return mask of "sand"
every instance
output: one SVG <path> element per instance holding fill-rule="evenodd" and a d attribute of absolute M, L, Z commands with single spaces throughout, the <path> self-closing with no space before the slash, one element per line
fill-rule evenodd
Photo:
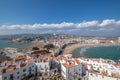
<path fill-rule="evenodd" d="M 63 54 L 68 54 L 75 50 L 76 49 L 81 47 L 90 46 L 95 46 L 95 44 L 72 44 L 74 45 L 70 45 L 66 47 Z"/>
<path fill-rule="evenodd" d="M 107 46 L 114 45 L 119 45 L 117 44 L 82 44 L 78 43 L 80 44 L 75 44 L 67 46 L 64 51 L 63 54 L 68 54 L 74 51 L 75 49 L 83 47 L 92 46 L 105 46 L 109 45 Z"/>

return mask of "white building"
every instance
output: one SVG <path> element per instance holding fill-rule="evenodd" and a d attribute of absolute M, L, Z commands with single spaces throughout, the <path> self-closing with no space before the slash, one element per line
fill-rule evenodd
<path fill-rule="evenodd" d="M 98 72 L 100 74 L 104 74 L 106 76 L 113 76 L 113 74 L 116 75 L 120 75 L 119 72 L 120 72 L 119 68 L 118 68 L 115 66 L 114 65 L 115 63 L 114 62 L 110 63 L 106 61 L 108 60 L 100 59 L 91 59 L 87 58 L 89 59 L 79 59 L 82 63 L 86 64 L 86 65 L 88 69 L 88 70 Z M 113 64 L 112 65 L 112 63 L 113 63 Z"/>
<path fill-rule="evenodd" d="M 67 80 L 76 80 L 74 79 L 81 80 L 88 80 L 88 78 L 86 78 L 86 70 L 85 66 L 83 66 L 77 58 L 75 59 L 71 57 L 66 57 L 68 58 L 64 57 L 60 60 L 61 62 L 61 73 L 63 77 Z"/>
<path fill-rule="evenodd" d="M 26 66 L 16 69 L 15 68 L 11 66 L 11 67 L 5 69 L 5 71 L 4 71 L 2 76 L 2 80 L 22 80 L 28 77 L 29 77 L 29 80 L 31 80 L 35 78 L 32 76 L 34 76 L 36 72 L 36 68 L 34 67 L 37 67 L 33 64 L 30 65 Z M 31 79 L 30 78 L 31 75 Z"/>
<path fill-rule="evenodd" d="M 2 71 L 1 76 L 2 79 L 0 80 L 22 80 L 26 78 L 30 78 L 28 79 L 30 80 L 34 78 L 33 76 L 35 75 L 36 71 L 36 66 L 32 60 L 29 60 L 29 63 L 27 60 L 23 60 L 20 62 L 8 61 L 4 62 L 6 63 L 1 65 L 4 66 L 5 66 Z"/>

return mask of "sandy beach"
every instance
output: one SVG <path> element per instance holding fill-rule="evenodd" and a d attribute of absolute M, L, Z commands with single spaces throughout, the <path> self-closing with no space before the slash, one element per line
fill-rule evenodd
<path fill-rule="evenodd" d="M 75 49 L 83 47 L 85 47 L 89 46 L 87 47 L 92 46 L 107 46 L 116 45 L 120 45 L 120 44 L 82 44 L 78 43 L 80 44 L 75 44 L 67 46 L 64 51 L 63 54 L 68 54 L 74 51 Z"/>

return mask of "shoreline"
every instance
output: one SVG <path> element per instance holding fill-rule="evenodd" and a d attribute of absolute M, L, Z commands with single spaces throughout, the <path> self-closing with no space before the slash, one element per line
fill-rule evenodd
<path fill-rule="evenodd" d="M 0 40 L 0 45 L 1 43 L 0 48 L 1 49 L 3 49 L 8 47 L 15 48 L 21 48 L 33 45 L 32 43 L 14 43 L 7 40 L 2 41 L 4 40 Z"/>
<path fill-rule="evenodd" d="M 86 47 L 99 46 L 97 47 L 102 46 L 120 46 L 120 44 L 82 44 L 78 43 L 80 44 L 75 44 L 67 46 L 64 51 L 63 54 L 70 54 L 75 50 L 78 48 Z"/>
<path fill-rule="evenodd" d="M 40 42 L 40 41 L 35 42 L 23 43 L 16 43 L 6 40 L 2 41 L 4 40 L 0 40 L 1 42 L 0 50 L 8 47 L 14 48 L 27 49 L 32 49 L 34 47 L 42 47 L 46 44 L 44 42 Z M 4 43 L 4 45 L 1 44 Z"/>

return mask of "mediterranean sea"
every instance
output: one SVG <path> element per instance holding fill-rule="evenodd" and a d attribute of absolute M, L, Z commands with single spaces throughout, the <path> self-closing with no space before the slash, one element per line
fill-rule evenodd
<path fill-rule="evenodd" d="M 120 46 L 94 46 L 90 47 L 86 47 L 78 48 L 72 52 L 74 58 L 75 57 L 76 58 L 81 57 L 94 58 L 101 58 L 115 60 L 119 60 L 120 58 Z"/>
<path fill-rule="evenodd" d="M 11 47 L 16 48 L 20 48 L 29 46 L 33 43 L 13 43 L 7 40 L 0 40 L 0 48 Z"/>

